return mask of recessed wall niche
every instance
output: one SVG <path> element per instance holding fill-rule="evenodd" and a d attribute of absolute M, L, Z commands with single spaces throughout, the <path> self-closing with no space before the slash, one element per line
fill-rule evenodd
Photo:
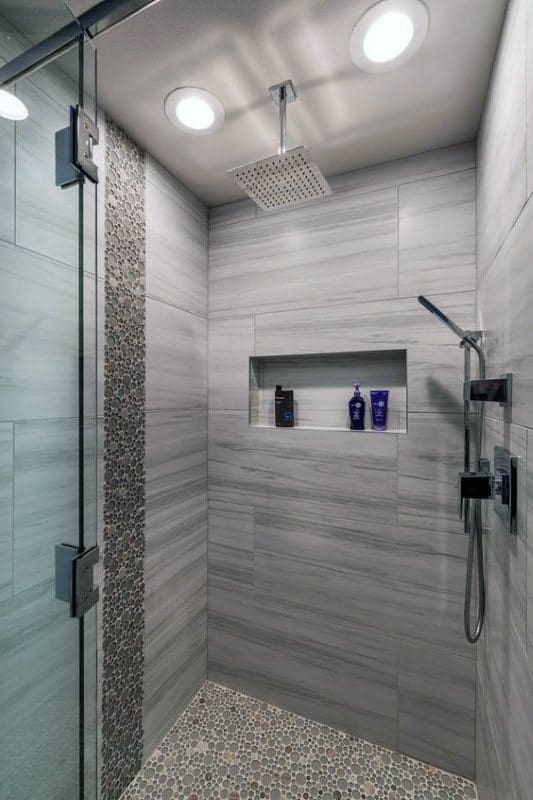
<path fill-rule="evenodd" d="M 352 352 L 321 354 L 250 357 L 249 410 L 251 427 L 275 428 L 275 410 L 274 397 L 276 384 L 281 384 L 285 389 L 294 389 L 295 428 L 354 432 L 350 430 L 348 408 L 348 403 L 353 393 L 353 383 L 358 382 L 361 386 L 361 391 L 366 401 L 365 431 L 373 433 L 371 424 L 370 389 L 389 389 L 388 424 L 387 432 L 405 433 L 407 429 L 407 350 L 382 350 L 377 351 Z"/>

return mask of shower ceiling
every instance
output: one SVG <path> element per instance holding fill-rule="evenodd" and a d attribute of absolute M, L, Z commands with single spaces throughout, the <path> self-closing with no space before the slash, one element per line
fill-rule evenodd
<path fill-rule="evenodd" d="M 107 112 L 209 206 L 244 196 L 226 172 L 231 168 L 270 156 L 278 143 L 278 120 L 267 87 L 292 77 L 300 101 L 288 107 L 289 148 L 304 142 L 312 151 L 315 160 L 325 176 L 472 139 L 476 133 L 507 0 L 425 0 L 430 14 L 430 28 L 422 47 L 411 60 L 394 71 L 378 75 L 360 72 L 350 59 L 349 42 L 353 25 L 375 0 L 163 0 L 99 38 L 100 101 Z M 195 137 L 172 126 L 165 115 L 164 98 L 177 86 L 197 86 L 214 93 L 227 110 L 224 127 L 211 136 Z M 78 12 L 94 4 L 86 0 L 72 0 L 71 7 Z M 58 0 L 27 1 L 26 5 L 59 6 Z M 22 7 L 20 0 L 2 0 L 0 6 Z"/>

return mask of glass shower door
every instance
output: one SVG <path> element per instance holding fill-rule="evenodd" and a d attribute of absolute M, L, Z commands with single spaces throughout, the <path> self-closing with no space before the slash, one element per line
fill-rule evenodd
<path fill-rule="evenodd" d="M 95 249 L 95 186 L 76 177 L 66 189 L 56 186 L 56 132 L 69 128 L 71 108 L 84 100 L 84 76 L 95 54 L 80 44 L 9 88 L 26 105 L 28 117 L 16 123 L 0 117 L 0 800 L 72 800 L 95 797 L 96 741 L 85 736 L 88 725 L 94 733 L 96 627 L 94 607 L 84 618 L 75 618 L 56 583 L 56 545 L 71 545 L 74 553 L 96 543 L 96 427 L 95 288 L 97 283 Z M 1 19 L 0 64 L 12 58 L 28 42 L 5 20 Z"/>

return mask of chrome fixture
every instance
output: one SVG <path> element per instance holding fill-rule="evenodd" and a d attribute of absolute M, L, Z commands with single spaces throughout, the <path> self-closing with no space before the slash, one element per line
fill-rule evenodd
<path fill-rule="evenodd" d="M 311 159 L 310 150 L 304 145 L 286 151 L 286 105 L 296 100 L 297 95 L 292 81 L 288 80 L 269 89 L 274 101 L 279 106 L 280 145 L 278 154 L 259 161 L 253 162 L 229 171 L 243 191 L 263 210 L 275 210 L 303 205 L 331 194 L 331 189 L 319 168 Z"/>
<path fill-rule="evenodd" d="M 484 414 L 484 402 L 491 401 L 506 406 L 511 403 L 511 374 L 499 379 L 486 379 L 484 354 L 479 343 L 482 337 L 482 331 L 464 330 L 421 294 L 418 299 L 421 304 L 444 323 L 459 339 L 464 352 L 464 472 L 459 474 L 459 515 L 464 521 L 464 530 L 469 536 L 464 612 L 464 625 L 466 637 L 470 643 L 475 643 L 480 637 L 483 627 L 485 612 L 485 588 L 481 501 L 485 499 L 493 499 L 496 512 L 507 521 L 511 532 L 516 532 L 516 460 L 501 448 L 495 448 L 495 475 L 491 474 L 489 461 L 481 457 Z M 474 469 L 471 468 L 471 402 L 476 402 L 476 427 Z M 472 588 L 475 562 L 476 568 L 478 606 L 474 629 L 471 622 Z M 475 381 L 471 379 L 471 350 L 476 352 L 478 360 L 478 377 Z"/>

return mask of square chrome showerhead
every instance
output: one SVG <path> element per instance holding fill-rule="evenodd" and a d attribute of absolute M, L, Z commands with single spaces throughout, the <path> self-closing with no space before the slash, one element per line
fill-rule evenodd
<path fill-rule="evenodd" d="M 316 164 L 311 161 L 311 154 L 307 146 L 300 146 L 280 154 L 234 169 L 229 172 L 236 180 L 238 184 L 262 210 L 274 210 L 299 206 L 324 197 L 333 192 Z"/>

